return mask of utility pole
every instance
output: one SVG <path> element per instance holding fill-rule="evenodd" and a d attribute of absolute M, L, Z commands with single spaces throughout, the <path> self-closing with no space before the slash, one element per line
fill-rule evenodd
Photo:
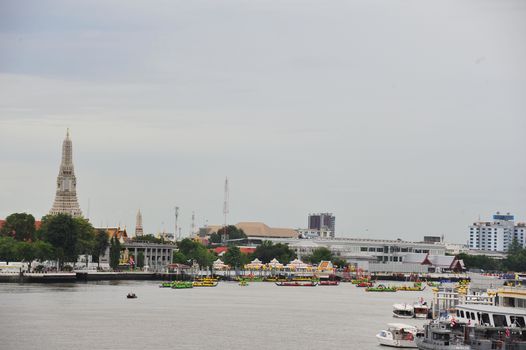
<path fill-rule="evenodd" d="M 190 236 L 193 236 L 195 232 L 195 213 L 196 212 L 192 211 L 192 216 L 191 231 Z"/>
<path fill-rule="evenodd" d="M 179 207 L 175 206 L 175 223 L 174 238 L 174 242 L 177 241 L 178 225 L 178 224 Z"/>
<path fill-rule="evenodd" d="M 227 215 L 229 212 L 228 199 L 229 201 L 229 192 L 228 179 L 226 176 L 225 180 L 224 191 L 224 203 L 223 207 L 224 221 L 224 228 L 222 238 L 222 243 L 225 244 L 228 239 L 227 226 Z"/>

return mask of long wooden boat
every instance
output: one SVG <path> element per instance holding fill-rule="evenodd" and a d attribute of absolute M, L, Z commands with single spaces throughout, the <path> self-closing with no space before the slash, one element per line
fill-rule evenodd
<path fill-rule="evenodd" d="M 174 283 L 173 281 L 171 288 L 174 289 L 178 289 L 193 288 L 193 283 L 190 281 L 175 281 Z"/>
<path fill-rule="evenodd" d="M 278 282 L 274 283 L 278 286 L 301 287 L 314 287 L 318 285 L 318 282 L 314 281 L 285 281 L 283 282 Z"/>
<path fill-rule="evenodd" d="M 361 282 L 357 284 L 355 284 L 357 288 L 358 287 L 364 288 L 369 287 L 373 287 L 374 284 L 373 283 L 368 281 L 363 281 L 365 282 Z"/>
<path fill-rule="evenodd" d="M 397 290 L 396 288 L 392 287 L 387 287 L 384 285 L 381 284 L 375 287 L 367 287 L 365 290 L 368 292 L 396 292 Z"/>
<path fill-rule="evenodd" d="M 172 288 L 172 286 L 174 282 L 170 281 L 171 282 L 163 282 L 158 286 L 161 288 Z"/>
<path fill-rule="evenodd" d="M 218 284 L 218 282 L 206 281 L 195 281 L 191 284 L 193 284 L 193 287 L 216 287 Z"/>
<path fill-rule="evenodd" d="M 320 280 L 319 283 L 320 286 L 337 286 L 341 283 L 339 281 L 333 280 Z"/>
<path fill-rule="evenodd" d="M 353 279 L 352 278 L 351 283 L 355 285 L 366 282 L 370 282 L 370 278 L 361 278 L 357 279 Z"/>
<path fill-rule="evenodd" d="M 404 285 L 400 286 L 395 286 L 396 290 L 401 291 L 422 291 L 424 290 L 426 286 L 419 282 L 415 282 L 413 285 L 413 286 Z"/>

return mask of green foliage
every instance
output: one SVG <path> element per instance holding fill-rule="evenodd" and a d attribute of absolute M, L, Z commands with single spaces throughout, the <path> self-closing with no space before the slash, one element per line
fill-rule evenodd
<path fill-rule="evenodd" d="M 521 253 L 522 247 L 520 243 L 518 241 L 516 237 L 514 237 L 512 241 L 509 245 L 508 250 L 508 255 L 516 255 Z"/>
<path fill-rule="evenodd" d="M 78 231 L 76 226 L 76 222 L 70 215 L 64 214 L 58 214 L 45 216 L 42 220 L 40 235 L 44 241 L 49 242 L 54 248 L 54 256 L 53 258 L 59 261 L 59 266 L 62 267 L 65 261 L 77 261 L 77 255 Z"/>
<path fill-rule="evenodd" d="M 228 225 L 226 228 L 226 232 L 229 240 L 245 239 L 247 236 L 242 229 L 238 229 L 236 226 L 232 225 Z M 225 228 L 223 227 L 216 232 L 211 234 L 209 238 L 209 242 L 211 243 L 215 243 L 217 244 L 222 243 L 222 237 L 225 233 Z"/>
<path fill-rule="evenodd" d="M 91 254 L 95 248 L 96 240 L 96 231 L 93 227 L 88 220 L 81 217 L 77 217 L 73 219 L 75 228 L 77 232 L 77 240 L 75 250 L 77 256 L 80 254 Z M 78 260 L 75 257 L 74 261 Z"/>
<path fill-rule="evenodd" d="M 470 255 L 463 253 L 457 255 L 457 259 L 462 259 L 467 269 L 481 269 L 485 271 L 502 271 L 502 261 L 489 257 L 485 255 Z"/>
<path fill-rule="evenodd" d="M 17 260 L 16 252 L 16 248 L 17 242 L 13 237 L 0 237 L 0 261 L 4 261 L 8 262 Z"/>
<path fill-rule="evenodd" d="M 333 257 L 333 259 L 331 261 L 335 267 L 342 268 L 346 267 L 346 266 L 350 264 L 347 262 L 348 261 L 339 257 Z"/>
<path fill-rule="evenodd" d="M 182 263 L 191 265 L 193 261 L 197 262 L 200 266 L 205 267 L 211 267 L 216 256 L 211 252 L 203 245 L 200 242 L 194 241 L 188 238 L 186 238 L 179 242 L 178 243 L 178 252 L 174 253 L 174 262 Z"/>
<path fill-rule="evenodd" d="M 34 217 L 30 214 L 24 213 L 14 213 L 6 217 L 6 221 L 4 225 L 0 231 L 0 235 L 5 236 L 9 236 L 19 241 L 30 241 L 34 240 L 35 236 L 35 221 Z"/>
<path fill-rule="evenodd" d="M 145 259 L 144 255 L 142 251 L 140 251 L 137 255 L 136 262 L 137 268 L 142 268 L 144 267 L 144 263 Z"/>
<path fill-rule="evenodd" d="M 101 229 L 95 232 L 95 236 L 93 245 L 92 254 L 94 258 L 98 263 L 98 266 L 100 266 L 100 256 L 104 255 L 105 252 L 109 245 L 109 237 L 106 231 Z"/>
<path fill-rule="evenodd" d="M 248 257 L 244 254 L 242 254 L 238 246 L 232 246 L 228 248 L 223 257 L 224 259 L 224 263 L 233 267 L 237 269 L 242 267 L 249 262 L 249 261 Z"/>
<path fill-rule="evenodd" d="M 252 253 L 252 259 L 257 258 L 264 263 L 268 263 L 274 258 L 275 258 L 284 264 L 288 264 L 289 262 L 297 257 L 294 251 L 293 251 L 285 244 L 280 243 L 274 244 L 270 241 L 263 241 L 262 244 L 257 247 L 254 253 Z"/>
<path fill-rule="evenodd" d="M 507 271 L 520 272 L 526 272 L 526 249 L 522 248 L 518 248 L 520 249 L 515 249 L 513 253 L 509 253 L 507 259 L 505 259 L 503 263 Z"/>
<path fill-rule="evenodd" d="M 323 260 L 327 261 L 331 261 L 333 258 L 333 256 L 331 252 L 328 248 L 324 247 L 320 247 L 315 249 L 312 253 L 312 254 L 308 255 L 303 258 L 303 261 L 308 262 L 312 264 L 318 264 Z"/>
<path fill-rule="evenodd" d="M 38 235 L 44 241 L 49 243 L 54 248 L 50 251 L 47 247 L 41 247 L 45 249 L 44 256 L 50 253 L 53 255 L 47 257 L 50 259 L 55 259 L 59 261 L 59 266 L 63 268 L 64 262 L 76 262 L 79 254 L 90 254 L 94 251 L 96 243 L 96 233 L 92 225 L 86 219 L 78 217 L 76 218 L 66 214 L 46 215 L 42 220 L 42 225 Z"/>
<path fill-rule="evenodd" d="M 189 264 L 188 260 L 184 254 L 180 251 L 174 251 L 173 254 L 173 262 L 175 263 L 184 264 L 188 265 Z"/>
<path fill-rule="evenodd" d="M 165 238 L 158 238 L 150 234 L 147 235 L 135 236 L 131 239 L 135 242 L 144 242 L 161 244 L 166 243 L 164 239 Z"/>
<path fill-rule="evenodd" d="M 39 240 L 34 242 L 18 241 L 11 237 L 0 237 L 0 261 L 20 261 L 31 262 L 34 260 L 44 261 L 53 258 L 53 247 L 49 243 Z"/>
<path fill-rule="evenodd" d="M 40 240 L 33 242 L 33 245 L 35 249 L 35 259 L 39 261 L 43 261 L 53 259 L 54 255 L 54 248 L 50 243 Z"/>
<path fill-rule="evenodd" d="M 116 237 L 113 237 L 110 241 L 110 266 L 112 269 L 116 269 L 119 265 L 121 246 L 121 245 L 119 241 Z"/>

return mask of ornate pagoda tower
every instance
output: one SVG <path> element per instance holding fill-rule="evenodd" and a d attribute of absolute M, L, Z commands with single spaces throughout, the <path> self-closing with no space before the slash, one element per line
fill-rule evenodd
<path fill-rule="evenodd" d="M 68 214 L 74 217 L 80 217 L 82 214 L 78 202 L 76 192 L 76 178 L 74 173 L 74 169 L 72 157 L 72 142 L 69 135 L 69 128 L 67 134 L 62 146 L 62 159 L 57 180 L 56 194 L 54 202 L 50 212 L 51 215 L 62 213 Z"/>
<path fill-rule="evenodd" d="M 142 216 L 142 215 L 139 208 L 136 218 L 136 223 L 135 232 L 135 236 L 141 236 L 143 235 Z"/>

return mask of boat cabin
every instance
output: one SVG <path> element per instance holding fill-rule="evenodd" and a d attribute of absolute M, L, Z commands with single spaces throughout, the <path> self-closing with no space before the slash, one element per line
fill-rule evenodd
<path fill-rule="evenodd" d="M 457 305 L 456 310 L 456 317 L 459 323 L 497 327 L 526 327 L 526 309 L 486 305 Z"/>

